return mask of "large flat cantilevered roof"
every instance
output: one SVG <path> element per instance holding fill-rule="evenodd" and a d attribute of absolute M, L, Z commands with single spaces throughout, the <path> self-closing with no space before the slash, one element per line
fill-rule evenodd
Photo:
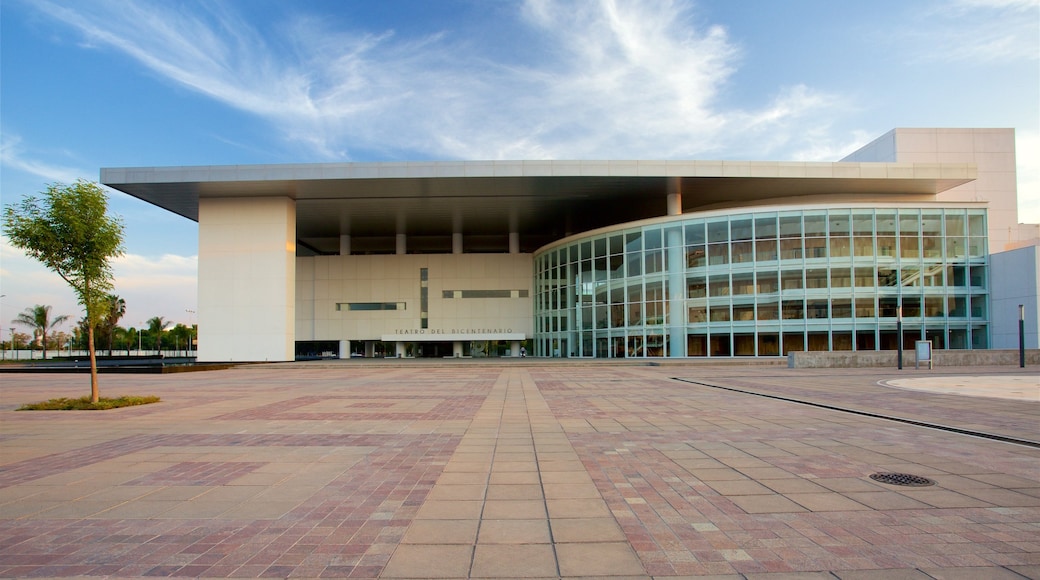
<path fill-rule="evenodd" d="M 102 168 L 100 177 L 103 184 L 197 222 L 200 198 L 288 197 L 296 201 L 297 235 L 301 240 L 336 239 L 340 236 L 391 236 L 397 233 L 419 236 L 450 235 L 453 231 L 477 236 L 515 232 L 540 243 L 583 230 L 665 214 L 667 195 L 677 189 L 682 193 L 683 210 L 760 203 L 801 196 L 854 196 L 863 201 L 934 195 L 977 178 L 975 164 L 758 162 L 752 161 L 449 161 L 439 162 L 344 163 L 116 168 Z"/>

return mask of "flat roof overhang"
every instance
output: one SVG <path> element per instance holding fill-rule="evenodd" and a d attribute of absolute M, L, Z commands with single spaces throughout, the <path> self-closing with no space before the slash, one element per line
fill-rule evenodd
<path fill-rule="evenodd" d="M 344 163 L 170 167 L 102 168 L 100 178 L 102 184 L 197 222 L 200 198 L 289 197 L 297 202 L 297 237 L 301 240 L 338 240 L 340 235 L 376 237 L 405 233 L 411 236 L 449 236 L 456 231 L 471 236 L 494 236 L 517 232 L 537 247 L 566 235 L 617 223 L 665 215 L 668 194 L 678 189 L 682 194 L 683 211 L 762 203 L 785 198 L 809 196 L 854 196 L 859 201 L 894 201 L 932 196 L 977 178 L 975 164 L 759 162 L 751 161 L 452 161 L 441 162 Z"/>

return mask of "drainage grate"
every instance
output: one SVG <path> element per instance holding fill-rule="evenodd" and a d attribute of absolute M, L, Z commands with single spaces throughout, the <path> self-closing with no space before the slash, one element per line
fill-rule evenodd
<path fill-rule="evenodd" d="M 876 473 L 869 476 L 872 480 L 891 485 L 920 487 L 935 485 L 936 482 L 927 478 L 910 474 L 894 473 Z"/>

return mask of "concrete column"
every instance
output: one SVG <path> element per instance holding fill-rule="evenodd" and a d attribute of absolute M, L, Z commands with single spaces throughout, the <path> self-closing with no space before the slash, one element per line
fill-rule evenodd
<path fill-rule="evenodd" d="M 351 250 L 350 239 L 350 235 L 340 235 L 340 255 L 350 255 Z"/>
<path fill-rule="evenodd" d="M 665 233 L 668 256 L 668 284 L 669 294 L 668 307 L 669 357 L 686 357 L 686 348 L 685 319 L 686 315 L 685 300 L 686 287 L 685 282 L 685 265 L 682 228 L 677 226 L 667 228 Z"/>
<path fill-rule="evenodd" d="M 463 356 L 463 341 L 453 341 L 453 356 L 457 358 Z"/>
<path fill-rule="evenodd" d="M 667 215 L 673 216 L 682 214 L 682 203 L 681 178 L 674 177 L 669 179 L 667 187 L 668 194 L 667 199 Z"/>
<path fill-rule="evenodd" d="M 339 359 L 349 359 L 351 355 L 350 344 L 350 340 L 339 340 Z"/>
<path fill-rule="evenodd" d="M 199 362 L 247 361 L 291 361 L 295 359 L 296 301 L 296 209 L 294 200 L 286 197 L 199 199 L 199 251 L 198 268 Z"/>
<path fill-rule="evenodd" d="M 513 340 L 515 341 L 510 341 L 510 356 L 515 357 L 520 357 L 520 351 L 521 341 Z"/>
<path fill-rule="evenodd" d="M 514 231 L 509 233 L 509 254 L 517 254 L 520 252 L 519 237 L 519 233 Z"/>
<path fill-rule="evenodd" d="M 365 346 L 364 350 L 366 358 L 371 358 L 375 356 L 375 345 L 374 341 L 365 341 Z"/>
<path fill-rule="evenodd" d="M 405 343 L 398 340 L 395 344 L 395 352 L 396 356 L 400 358 L 405 356 L 406 351 L 405 348 Z"/>
<path fill-rule="evenodd" d="M 406 235 L 407 234 L 399 233 L 396 236 L 396 255 L 403 255 L 407 253 L 406 246 L 407 246 Z"/>
<path fill-rule="evenodd" d="M 452 254 L 463 254 L 463 234 L 460 232 L 455 232 L 452 236 Z"/>

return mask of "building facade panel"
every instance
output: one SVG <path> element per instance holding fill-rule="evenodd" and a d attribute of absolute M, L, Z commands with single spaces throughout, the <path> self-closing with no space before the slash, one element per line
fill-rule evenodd
<path fill-rule="evenodd" d="M 395 356 L 400 346 L 405 356 L 414 356 L 430 346 L 420 343 L 444 343 L 441 356 L 467 353 L 475 347 L 469 343 L 507 342 L 501 346 L 514 355 L 519 346 L 511 344 L 533 337 L 532 254 L 424 254 L 319 256 L 298 258 L 296 341 L 350 341 L 352 353 L 373 355 L 373 349 L 384 356 Z M 482 353 L 487 345 L 478 346 Z"/>
<path fill-rule="evenodd" d="M 295 203 L 289 198 L 217 199 L 199 200 L 200 231 L 199 240 L 199 361 L 251 361 L 292 360 L 294 355 L 295 307 L 296 222 Z"/>

